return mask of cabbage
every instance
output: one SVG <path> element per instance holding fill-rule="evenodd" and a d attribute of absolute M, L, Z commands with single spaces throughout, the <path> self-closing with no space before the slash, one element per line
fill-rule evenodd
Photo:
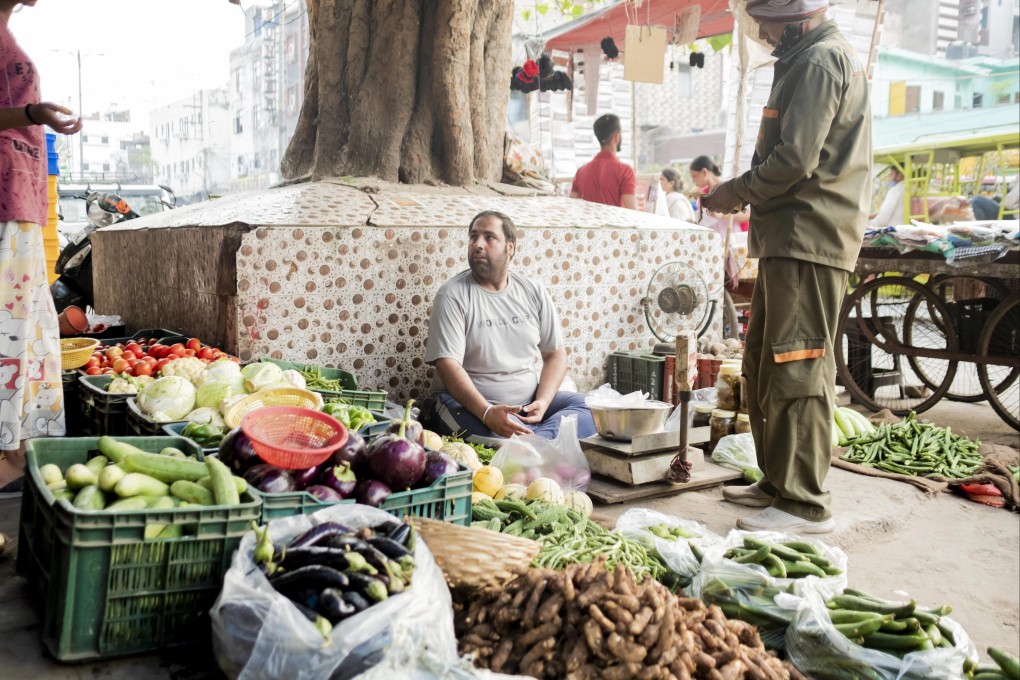
<path fill-rule="evenodd" d="M 242 369 L 241 373 L 244 379 L 244 389 L 248 392 L 255 392 L 267 387 L 284 381 L 283 370 L 275 364 L 264 362 L 250 364 Z"/>
<path fill-rule="evenodd" d="M 226 427 L 224 420 L 214 408 L 201 407 L 195 409 L 186 415 L 184 419 L 191 422 L 213 425 L 222 428 Z"/>
<path fill-rule="evenodd" d="M 160 422 L 180 420 L 194 408 L 196 397 L 196 389 L 188 379 L 178 376 L 165 376 L 154 381 L 139 392 L 137 399 L 138 406 L 144 413 L 156 419 L 156 414 L 160 415 Z"/>
<path fill-rule="evenodd" d="M 220 359 L 209 364 L 205 369 L 196 382 L 199 387 L 208 380 L 221 380 L 230 381 L 239 380 L 243 386 L 243 378 L 241 378 L 241 367 L 235 362 L 228 359 Z"/>
<path fill-rule="evenodd" d="M 306 383 L 305 379 L 301 374 L 301 373 L 293 369 L 288 369 L 283 371 L 284 381 L 289 383 L 294 387 L 301 389 L 306 389 Z"/>
<path fill-rule="evenodd" d="M 215 379 L 206 379 L 197 390 L 196 405 L 200 407 L 216 408 L 223 399 L 244 393 L 243 380 L 239 372 L 233 380 Z"/>

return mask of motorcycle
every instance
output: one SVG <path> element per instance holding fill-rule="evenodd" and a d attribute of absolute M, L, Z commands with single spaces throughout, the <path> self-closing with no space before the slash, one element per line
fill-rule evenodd
<path fill-rule="evenodd" d="M 91 234 L 97 230 L 121 222 L 139 217 L 138 213 L 119 195 L 111 193 L 92 192 L 75 197 L 86 201 L 88 223 L 61 252 L 55 266 L 55 272 L 59 276 L 49 287 L 58 313 L 72 305 L 85 309 L 93 304 L 93 290 L 91 244 Z"/>

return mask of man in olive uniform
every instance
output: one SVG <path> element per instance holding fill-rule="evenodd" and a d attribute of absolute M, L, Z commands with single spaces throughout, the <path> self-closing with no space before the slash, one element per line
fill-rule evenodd
<path fill-rule="evenodd" d="M 869 95 L 865 68 L 851 45 L 825 16 L 829 0 L 748 0 L 747 13 L 759 24 L 760 36 L 775 48 L 774 80 L 768 104 L 764 110 L 751 170 L 721 185 L 702 201 L 707 209 L 731 214 L 750 204 L 749 256 L 760 258 L 743 363 L 747 383 L 751 427 L 763 481 L 748 487 L 728 487 L 723 495 L 732 502 L 766 509 L 737 523 L 741 529 L 823 533 L 833 530 L 829 494 L 823 487 L 830 464 L 830 440 L 834 403 L 835 367 L 833 352 L 840 304 L 862 242 L 870 202 L 871 142 Z"/>

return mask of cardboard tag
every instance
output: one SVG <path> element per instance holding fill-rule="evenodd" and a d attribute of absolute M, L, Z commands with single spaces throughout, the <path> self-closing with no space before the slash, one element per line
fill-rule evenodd
<path fill-rule="evenodd" d="M 677 391 L 692 391 L 697 379 L 697 333 L 692 331 L 678 333 L 676 337 L 676 361 L 674 369 L 674 379 Z"/>
<path fill-rule="evenodd" d="M 673 40 L 673 44 L 686 45 L 692 43 L 697 39 L 700 28 L 701 14 L 701 8 L 700 4 L 695 4 L 683 10 L 675 20 Z"/>
<path fill-rule="evenodd" d="M 662 84 L 664 75 L 665 55 L 667 40 L 665 28 L 640 25 L 628 25 L 626 28 L 624 54 L 624 79 L 636 82 L 644 82 Z"/>

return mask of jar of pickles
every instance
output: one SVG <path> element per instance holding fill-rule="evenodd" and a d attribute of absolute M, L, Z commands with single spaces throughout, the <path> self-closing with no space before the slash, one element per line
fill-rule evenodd
<path fill-rule="evenodd" d="M 736 416 L 736 421 L 734 426 L 736 434 L 747 433 L 751 433 L 751 427 L 748 413 L 738 413 Z"/>
<path fill-rule="evenodd" d="M 716 390 L 717 408 L 729 411 L 737 411 L 740 405 L 740 366 L 736 364 L 728 364 L 724 362 L 720 369 L 716 384 Z"/>
<path fill-rule="evenodd" d="M 735 411 L 722 409 L 718 408 L 712 411 L 710 422 L 710 433 L 709 450 L 712 452 L 718 443 L 722 438 L 735 432 L 735 419 L 736 415 Z"/>
<path fill-rule="evenodd" d="M 696 403 L 693 407 L 693 412 L 692 427 L 705 427 L 710 426 L 710 421 L 712 412 L 716 407 L 716 403 Z"/>

